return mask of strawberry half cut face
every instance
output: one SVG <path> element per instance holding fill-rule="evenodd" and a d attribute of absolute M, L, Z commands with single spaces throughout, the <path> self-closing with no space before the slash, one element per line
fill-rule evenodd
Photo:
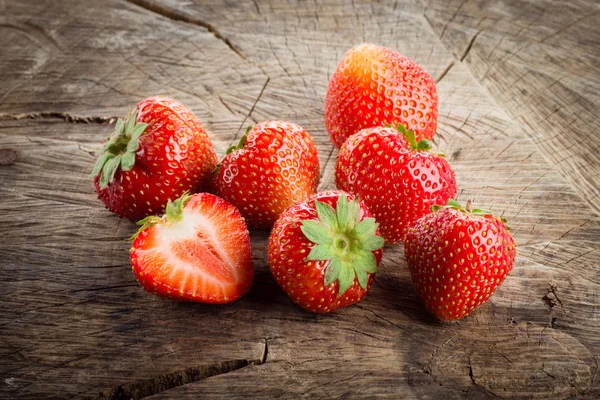
<path fill-rule="evenodd" d="M 228 303 L 245 294 L 251 285 L 253 269 L 249 236 L 245 223 L 238 210 L 224 200 L 208 193 L 201 193 L 191 196 L 185 195 L 167 206 L 167 213 L 162 217 L 149 217 L 141 221 L 142 227 L 134 240 L 131 252 L 132 266 L 138 280 L 145 289 L 155 294 L 176 299 L 212 303 Z"/>

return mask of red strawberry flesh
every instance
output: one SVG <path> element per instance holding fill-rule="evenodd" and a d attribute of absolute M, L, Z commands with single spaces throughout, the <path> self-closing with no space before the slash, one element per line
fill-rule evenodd
<path fill-rule="evenodd" d="M 213 303 L 226 303 L 237 299 L 247 291 L 251 284 L 253 270 L 249 237 L 245 223 L 237 209 L 222 199 L 207 193 L 193 195 L 186 205 L 179 220 L 172 222 L 161 221 L 142 230 L 133 243 L 131 254 L 132 266 L 141 285 L 147 290 L 156 294 L 177 299 Z"/>

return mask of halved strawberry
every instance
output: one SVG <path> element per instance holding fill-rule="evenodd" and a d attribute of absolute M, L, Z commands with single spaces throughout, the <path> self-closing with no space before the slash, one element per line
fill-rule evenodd
<path fill-rule="evenodd" d="M 139 222 L 142 226 L 136 235 L 130 253 L 132 268 L 141 286 L 153 294 L 178 300 L 212 303 L 229 303 L 239 298 L 249 290 L 252 281 L 253 267 L 249 234 L 244 220 L 237 209 L 225 200 L 208 193 L 200 193 L 192 196 L 185 194 L 174 202 L 167 202 L 166 213 L 163 217 L 150 216 Z"/>

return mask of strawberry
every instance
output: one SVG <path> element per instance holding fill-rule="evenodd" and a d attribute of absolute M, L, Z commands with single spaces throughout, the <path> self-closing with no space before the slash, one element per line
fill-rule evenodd
<path fill-rule="evenodd" d="M 132 267 L 138 281 L 144 289 L 159 296 L 179 300 L 209 303 L 229 303 L 239 298 L 249 290 L 252 281 L 253 267 L 249 234 L 245 223 L 238 210 L 232 205 L 219 197 L 206 193 L 191 195 L 186 194 L 173 202 L 168 201 L 165 215 L 161 217 L 150 216 L 139 222 L 142 226 L 134 238 L 130 254 Z"/>
<path fill-rule="evenodd" d="M 416 220 L 429 212 L 432 205 L 445 203 L 456 194 L 456 183 L 454 174 L 446 159 L 428 151 L 432 146 L 426 139 L 416 142 L 414 131 L 406 130 L 401 123 L 397 129 L 390 126 L 365 129 L 350 137 L 341 148 L 335 168 L 337 188 L 356 194 L 365 203 L 379 223 L 382 235 L 388 243 L 397 243 L 404 240 L 407 228 Z"/>
<path fill-rule="evenodd" d="M 333 143 L 339 148 L 348 137 L 363 129 L 388 124 L 397 125 L 401 123 L 406 127 L 415 131 L 417 140 L 432 138 L 436 132 L 438 115 L 438 97 L 435 82 L 431 76 L 409 58 L 386 48 L 368 44 L 363 44 L 350 50 L 341 61 L 333 75 L 329 84 L 324 107 L 325 125 Z"/>
<path fill-rule="evenodd" d="M 217 194 L 233 204 L 238 208 L 251 228 L 264 229 L 270 228 L 281 213 L 288 207 L 297 201 L 305 199 L 316 191 L 320 170 L 316 147 L 312 138 L 306 130 L 293 123 L 278 121 L 266 121 L 249 128 L 236 146 L 231 146 L 221 163 L 214 183 Z"/>
<path fill-rule="evenodd" d="M 96 192 L 107 208 L 121 216 L 134 220 L 150 215 L 163 213 L 168 200 L 178 198 L 186 191 L 201 191 L 217 163 L 217 158 L 212 145 L 202 124 L 187 108 L 177 101 L 162 97 L 153 97 L 143 100 L 129 116 L 128 121 L 118 120 L 114 131 L 102 149 L 92 173 Z"/>
<path fill-rule="evenodd" d="M 422 217 L 409 229 L 405 243 L 405 254 L 414 284 L 421 299 L 430 313 L 442 320 L 457 320 L 469 314 L 490 297 L 512 269 L 516 253 L 515 243 L 508 230 L 503 219 L 495 217 L 488 211 L 470 208 L 470 201 L 465 209 L 454 200 L 450 200 L 447 206 L 433 206 L 433 213 Z"/>
<path fill-rule="evenodd" d="M 383 238 L 379 237 L 378 225 L 364 204 L 352 195 L 339 191 L 328 191 L 315 194 L 308 199 L 294 204 L 281 215 L 273 227 L 268 246 L 268 259 L 271 271 L 277 282 L 292 299 L 296 303 L 310 312 L 324 313 L 356 303 L 365 296 L 372 283 L 382 256 Z"/>

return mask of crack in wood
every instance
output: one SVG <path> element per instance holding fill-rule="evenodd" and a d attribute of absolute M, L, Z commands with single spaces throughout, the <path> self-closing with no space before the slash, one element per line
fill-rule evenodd
<path fill-rule="evenodd" d="M 576 229 L 582 228 L 582 227 L 590 222 L 590 220 L 586 220 L 581 224 L 577 226 L 575 226 L 571 228 L 560 236 L 556 241 L 560 241 L 561 240 L 570 233 Z"/>
<path fill-rule="evenodd" d="M 261 14 L 260 8 L 256 0 L 252 0 L 253 3 L 255 7 L 258 14 Z"/>
<path fill-rule="evenodd" d="M 435 82 L 439 84 L 439 83 L 447 74 L 454 65 L 454 61 L 453 61 L 448 64 L 448 65 L 440 74 L 435 80 Z"/>
<path fill-rule="evenodd" d="M 459 335 L 459 332 L 456 332 L 456 333 L 440 346 L 434 346 L 434 349 L 429 359 L 423 368 L 423 372 L 435 378 L 433 374 L 431 366 L 435 357 L 436 357 L 439 351 L 441 350 L 449 343 Z"/>
<path fill-rule="evenodd" d="M 559 298 L 556 293 L 557 287 L 554 285 L 550 284 L 547 293 L 542 297 L 542 301 L 547 305 L 549 312 L 549 322 L 548 326 L 552 328 L 557 328 L 556 321 L 557 320 L 556 313 L 554 309 L 557 305 L 563 308 L 562 302 Z"/>
<path fill-rule="evenodd" d="M 219 94 L 218 97 L 220 101 L 232 115 L 236 116 L 236 114 L 233 110 L 223 99 Z"/>
<path fill-rule="evenodd" d="M 261 364 L 263 364 L 267 361 L 268 355 L 268 340 L 269 339 L 265 338 L 265 345 L 262 357 L 261 358 Z"/>
<path fill-rule="evenodd" d="M 107 400 L 128 399 L 135 400 L 144 398 L 150 396 L 178 387 L 209 378 L 214 376 L 226 374 L 252 365 L 260 365 L 267 362 L 268 354 L 268 341 L 265 337 L 263 354 L 260 359 L 239 359 L 213 363 L 208 365 L 195 366 L 156 376 L 152 378 L 121 385 L 109 390 L 100 393 L 94 398 L 98 400 Z"/>
<path fill-rule="evenodd" d="M 548 305 L 549 308 L 553 308 L 557 305 L 560 305 L 561 309 L 563 306 L 562 302 L 559 298 L 556 293 L 557 287 L 554 285 L 550 284 L 549 287 L 548 291 L 544 297 L 542 298 L 544 302 Z"/>
<path fill-rule="evenodd" d="M 488 394 L 496 398 L 502 398 L 479 384 L 476 381 L 473 372 L 471 357 L 472 356 L 472 352 L 471 352 L 468 359 L 469 365 L 469 372 L 468 374 L 474 386 L 478 387 L 479 388 Z"/>
<path fill-rule="evenodd" d="M 30 113 L 9 114 L 5 113 L 0 114 L 0 121 L 22 120 L 31 119 L 35 120 L 44 119 L 59 119 L 69 123 L 78 123 L 89 124 L 93 123 L 100 124 L 112 124 L 119 118 L 114 116 L 79 116 L 64 112 L 32 112 Z"/>
<path fill-rule="evenodd" d="M 542 368 L 543 369 L 539 369 L 537 370 L 545 374 L 552 379 L 554 380 L 558 379 L 555 376 L 549 373 Z M 543 367 L 544 367 L 543 363 L 542 366 Z"/>
<path fill-rule="evenodd" d="M 463 0 L 463 1 L 460 6 L 456 9 L 451 17 L 448 21 L 444 26 L 440 35 L 439 34 L 440 40 L 444 35 L 445 33 L 447 28 L 454 20 L 458 14 L 461 10 L 464 5 L 469 1 L 467 0 Z"/>
<path fill-rule="evenodd" d="M 461 62 L 463 62 L 466 57 L 469 53 L 475 41 L 479 35 L 482 31 L 483 30 L 480 30 L 472 37 L 467 46 L 460 59 Z"/>
<path fill-rule="evenodd" d="M 597 249 L 591 249 L 583 253 L 573 257 L 570 259 L 566 261 L 561 263 L 563 265 L 567 265 L 574 261 L 586 256 L 589 254 L 597 251 Z"/>
<path fill-rule="evenodd" d="M 204 28 L 214 36 L 225 44 L 242 59 L 246 60 L 247 58 L 236 45 L 233 44 L 229 39 L 224 36 L 211 24 L 200 19 L 185 15 L 180 14 L 173 10 L 151 1 L 143 0 L 125 0 L 128 2 L 169 19 L 186 23 L 202 27 Z"/>
<path fill-rule="evenodd" d="M 220 362 L 211 365 L 192 367 L 170 373 L 165 374 L 149 379 L 119 386 L 111 390 L 99 394 L 95 399 L 139 399 L 157 394 L 171 389 L 214 376 L 223 374 L 243 368 L 253 363 L 259 363 L 261 360 L 234 360 L 230 361 Z"/>
<path fill-rule="evenodd" d="M 252 119 L 253 121 L 252 114 L 257 104 L 261 98 L 271 78 L 267 76 L 267 78 L 260 92 L 248 113 L 240 125 L 236 134 L 231 142 L 230 146 L 234 145 L 238 139 L 238 135 L 245 123 L 248 118 Z"/>

